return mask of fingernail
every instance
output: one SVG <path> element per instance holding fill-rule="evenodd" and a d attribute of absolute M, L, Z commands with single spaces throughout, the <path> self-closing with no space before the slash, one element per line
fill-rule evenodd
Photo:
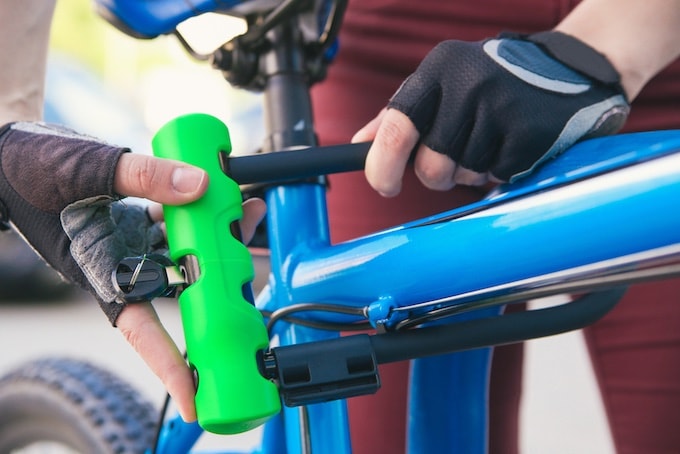
<path fill-rule="evenodd" d="M 206 174 L 199 169 L 188 167 L 177 167 L 172 174 L 172 186 L 174 190 L 180 193 L 192 193 L 198 191 Z"/>

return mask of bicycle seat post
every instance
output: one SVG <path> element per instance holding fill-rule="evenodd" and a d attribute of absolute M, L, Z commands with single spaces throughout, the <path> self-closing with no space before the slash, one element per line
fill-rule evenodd
<path fill-rule="evenodd" d="M 293 148 L 316 145 L 316 140 L 313 124 L 311 101 L 309 91 L 309 78 L 306 73 L 304 54 L 300 37 L 295 34 L 294 29 L 290 24 L 286 23 L 270 31 L 268 36 L 271 42 L 276 43 L 267 54 L 262 57 L 260 69 L 265 80 L 264 99 L 265 124 L 268 135 L 265 142 L 264 151 L 283 150 Z"/>
<path fill-rule="evenodd" d="M 271 152 L 316 146 L 317 142 L 314 127 L 310 90 L 312 75 L 305 55 L 305 44 L 296 25 L 298 19 L 294 16 L 269 31 L 266 37 L 270 44 L 260 56 L 257 79 L 264 92 L 264 116 L 266 135 L 263 152 Z M 297 245 L 312 242 L 329 243 L 329 237 L 325 211 L 325 187 L 323 178 L 303 181 L 305 184 L 285 184 L 267 192 L 267 203 L 269 211 L 277 214 L 268 218 L 269 235 L 277 238 L 271 249 L 272 272 L 279 283 L 284 279 L 280 274 L 286 258 Z M 318 214 L 311 212 L 316 209 L 320 210 Z"/>

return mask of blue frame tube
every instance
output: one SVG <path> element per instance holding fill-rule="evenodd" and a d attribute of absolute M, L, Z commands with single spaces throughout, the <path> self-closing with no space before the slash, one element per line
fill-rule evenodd
<path fill-rule="evenodd" d="M 388 299 L 401 306 L 502 285 L 585 266 L 612 259 L 680 243 L 680 229 L 668 227 L 680 224 L 680 212 L 667 204 L 680 194 L 680 153 L 669 156 L 494 206 L 489 200 L 489 207 L 445 222 L 419 226 L 411 224 L 345 243 L 316 250 L 295 250 L 283 278 L 290 290 L 290 302 L 324 302 L 363 305 L 382 299 Z M 483 272 L 492 262 L 493 274 Z"/>
<path fill-rule="evenodd" d="M 326 247 L 329 243 L 329 233 L 326 215 L 325 188 L 322 184 L 295 184 L 276 188 L 267 192 L 266 199 L 269 214 L 268 233 L 270 239 L 271 271 L 269 286 L 258 298 L 257 306 L 273 310 L 291 305 L 289 282 L 286 277 L 288 270 L 295 265 L 291 261 L 293 250 L 305 249 L 311 251 L 318 247 Z M 281 446 L 286 445 L 287 452 L 296 453 L 305 452 L 305 446 L 310 445 L 314 453 L 326 454 L 351 454 L 351 449 L 346 404 L 344 400 L 330 402 L 310 406 L 305 409 L 284 407 L 282 416 L 285 421 L 285 433 L 278 431 L 285 439 L 275 439 L 272 434 L 263 447 L 263 453 L 277 452 Z M 295 325 L 279 324 L 275 333 L 279 343 L 285 345 L 316 341 L 339 336 L 336 332 L 324 332 Z M 308 441 L 301 436 L 304 423 L 308 426 L 311 437 Z M 274 434 L 269 427 L 265 427 L 265 433 Z"/>
<path fill-rule="evenodd" d="M 437 452 L 479 454 L 487 453 L 488 446 L 488 387 L 492 354 L 493 348 L 484 348 L 440 356 L 418 359 L 411 362 L 407 428 L 407 453 L 432 453 Z"/>

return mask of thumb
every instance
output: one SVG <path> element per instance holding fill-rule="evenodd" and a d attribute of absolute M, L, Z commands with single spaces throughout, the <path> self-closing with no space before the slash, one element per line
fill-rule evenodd
<path fill-rule="evenodd" d="M 114 179 L 114 191 L 122 195 L 146 198 L 164 204 L 175 205 L 187 203 L 197 199 L 205 192 L 208 184 L 208 174 L 202 170 L 181 162 L 144 155 L 131 153 L 125 153 L 119 158 Z"/>

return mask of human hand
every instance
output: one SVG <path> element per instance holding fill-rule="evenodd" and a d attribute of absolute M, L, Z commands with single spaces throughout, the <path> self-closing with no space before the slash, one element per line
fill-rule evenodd
<path fill-rule="evenodd" d="M 165 240 L 157 211 L 150 214 L 142 207 L 117 201 L 124 195 L 143 197 L 165 204 L 182 204 L 198 199 L 208 186 L 208 176 L 201 170 L 179 162 L 128 153 L 126 149 L 112 146 L 63 128 L 36 123 L 13 123 L 0 129 L 0 222 L 12 225 L 43 258 L 64 277 L 94 294 L 112 324 L 116 324 L 123 334 L 162 381 L 176 401 L 181 414 L 188 421 L 195 420 L 193 376 L 174 343 L 160 323 L 151 304 L 126 305 L 119 299 L 110 277 L 121 258 L 152 252 L 164 246 Z M 253 200 L 245 204 L 242 226 L 244 240 L 249 239 L 264 212 L 264 201 Z"/>
<path fill-rule="evenodd" d="M 487 182 L 513 181 L 529 173 L 540 163 L 555 156 L 581 139 L 615 133 L 623 124 L 629 112 L 628 102 L 619 82 L 619 75 L 605 57 L 574 38 L 556 31 L 527 36 L 507 35 L 481 42 L 446 41 L 436 46 L 400 88 L 380 114 L 354 135 L 352 142 L 374 141 L 365 163 L 367 181 L 381 194 L 390 197 L 400 192 L 403 173 L 415 149 L 414 168 L 417 176 L 427 188 L 446 191 L 457 184 L 481 185 Z"/>
<path fill-rule="evenodd" d="M 116 324 L 120 331 L 164 385 L 184 420 L 188 422 L 196 420 L 194 376 L 176 345 L 160 322 L 151 303 L 128 304 L 117 318 Z M 240 224 L 244 243 L 250 242 L 257 226 L 263 217 L 265 210 L 264 202 L 260 199 L 249 199 L 244 204 L 244 214 Z M 118 193 L 141 196 L 146 192 L 142 183 L 136 177 L 122 181 L 115 186 Z M 176 201 L 163 200 L 163 194 L 148 197 L 167 204 L 176 203 Z M 180 182 L 191 187 L 194 176 L 189 175 Z M 161 221 L 160 211 L 151 209 L 152 218 Z M 135 155 L 122 155 L 121 160 L 131 157 L 137 159 L 146 157 Z M 138 169 L 142 163 L 130 162 L 131 169 Z M 123 175 L 124 171 L 119 170 L 116 175 Z M 167 180 L 161 184 L 167 184 Z"/>

